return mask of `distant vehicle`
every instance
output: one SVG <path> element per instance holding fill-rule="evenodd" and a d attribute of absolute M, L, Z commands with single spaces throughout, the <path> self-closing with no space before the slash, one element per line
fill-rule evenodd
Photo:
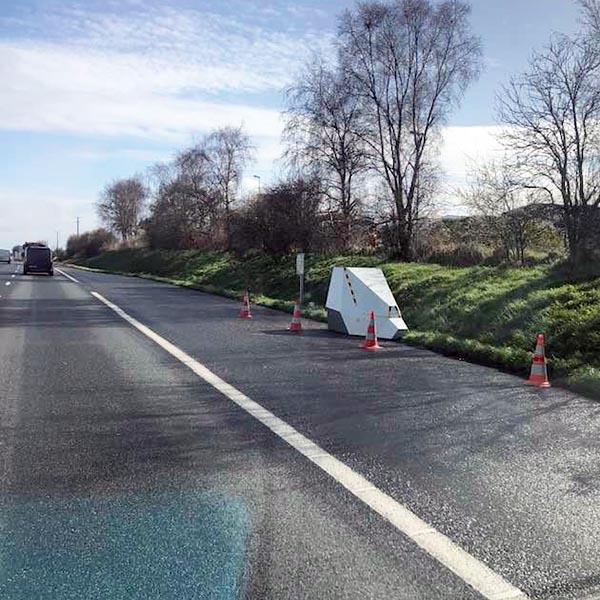
<path fill-rule="evenodd" d="M 12 256 L 14 260 L 21 260 L 22 256 L 22 246 L 18 245 L 12 248 Z"/>
<path fill-rule="evenodd" d="M 25 250 L 25 254 L 23 268 L 23 274 L 26 275 L 30 273 L 46 273 L 51 276 L 53 276 L 53 270 L 52 253 L 49 247 L 38 245 L 28 245 Z"/>
<path fill-rule="evenodd" d="M 24 242 L 20 247 L 20 253 L 21 261 L 25 261 L 27 249 L 30 247 L 43 247 L 44 249 L 48 245 L 44 242 Z"/>
<path fill-rule="evenodd" d="M 9 250 L 1 249 L 0 250 L 0 262 L 5 262 L 9 264 L 10 264 L 12 259 L 11 257 L 11 253 Z"/>

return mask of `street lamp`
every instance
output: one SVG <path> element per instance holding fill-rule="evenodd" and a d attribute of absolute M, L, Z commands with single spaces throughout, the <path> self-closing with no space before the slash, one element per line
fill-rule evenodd
<path fill-rule="evenodd" d="M 261 191 L 261 177 L 258 175 L 253 175 L 253 178 L 257 179 L 258 183 L 258 194 L 260 197 Z"/>

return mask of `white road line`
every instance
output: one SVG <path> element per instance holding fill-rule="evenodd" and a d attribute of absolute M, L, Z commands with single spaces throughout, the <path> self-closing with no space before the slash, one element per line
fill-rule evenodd
<path fill-rule="evenodd" d="M 491 600 L 528 599 L 527 595 L 458 546 L 447 537 L 422 520 L 410 510 L 380 490 L 367 480 L 266 409 L 223 380 L 189 355 L 129 315 L 97 292 L 90 293 L 118 315 L 185 365 L 201 378 L 262 423 L 278 436 L 319 467 L 356 497 L 387 520 L 424 550 L 486 598 Z"/>
<path fill-rule="evenodd" d="M 15 276 L 17 275 L 13 274 L 12 273 L 11 278 L 15 278 Z"/>
<path fill-rule="evenodd" d="M 11 284 L 11 282 L 7 282 L 6 281 L 5 286 L 10 286 Z"/>
<path fill-rule="evenodd" d="M 76 283 L 80 283 L 79 280 L 63 271 L 62 270 L 55 267 L 55 269 L 56 271 L 70 280 Z"/>

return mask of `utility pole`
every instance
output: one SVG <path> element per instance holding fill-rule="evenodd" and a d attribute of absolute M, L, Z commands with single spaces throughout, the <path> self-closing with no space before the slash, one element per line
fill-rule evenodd
<path fill-rule="evenodd" d="M 58 254 L 59 244 L 59 233 L 57 230 L 56 235 L 56 251 Z"/>
<path fill-rule="evenodd" d="M 78 215 L 77 220 L 77 236 L 79 236 L 79 229 L 80 219 Z"/>

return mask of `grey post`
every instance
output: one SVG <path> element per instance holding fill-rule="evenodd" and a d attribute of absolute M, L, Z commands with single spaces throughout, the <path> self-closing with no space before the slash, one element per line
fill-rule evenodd
<path fill-rule="evenodd" d="M 296 272 L 299 277 L 299 300 L 300 304 L 303 304 L 304 296 L 304 253 L 298 253 L 296 256 Z"/>

